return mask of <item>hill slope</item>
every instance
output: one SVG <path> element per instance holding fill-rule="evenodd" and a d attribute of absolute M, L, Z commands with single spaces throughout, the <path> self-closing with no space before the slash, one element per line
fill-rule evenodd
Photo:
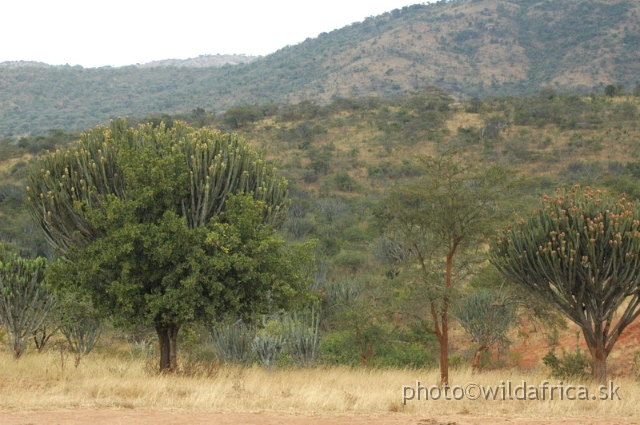
<path fill-rule="evenodd" d="M 431 85 L 442 87 L 461 97 L 533 93 L 550 84 L 557 89 L 587 92 L 606 84 L 621 83 L 630 89 L 640 74 L 640 29 L 638 15 L 640 3 L 620 0 L 545 0 L 455 0 L 402 8 L 319 36 L 247 64 L 223 66 L 219 68 L 135 67 L 86 69 L 79 67 L 0 67 L 0 136 L 35 134 L 54 128 L 69 130 L 83 129 L 117 116 L 142 116 L 154 113 L 188 112 L 198 107 L 218 112 L 236 104 L 297 101 L 306 98 L 324 102 L 332 98 L 370 95 L 389 96 Z"/>

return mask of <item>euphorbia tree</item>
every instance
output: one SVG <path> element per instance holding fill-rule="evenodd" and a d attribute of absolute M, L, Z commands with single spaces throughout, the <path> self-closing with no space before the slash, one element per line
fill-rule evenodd
<path fill-rule="evenodd" d="M 640 203 L 627 201 L 624 196 L 616 199 L 601 191 L 575 186 L 568 192 L 558 191 L 555 196 L 544 198 L 542 207 L 527 219 L 521 219 L 500 236 L 492 250 L 492 262 L 508 279 L 531 290 L 550 302 L 563 314 L 580 327 L 594 362 L 594 376 L 600 383 L 606 380 L 606 361 L 620 335 L 640 314 Z"/>
<path fill-rule="evenodd" d="M 22 355 L 32 335 L 44 322 L 51 311 L 55 306 L 55 297 L 46 287 L 43 282 L 47 260 L 41 257 L 34 259 L 23 258 L 0 244 L 0 322 L 7 333 L 9 345 L 16 360 Z"/>
<path fill-rule="evenodd" d="M 198 320 L 214 320 L 227 314 L 242 315 L 264 312 L 269 306 L 286 304 L 297 295 L 304 282 L 304 275 L 295 263 L 299 256 L 287 257 L 282 241 L 274 237 L 273 226 L 283 219 L 286 208 L 286 181 L 239 137 L 203 129 L 198 131 L 176 122 L 171 129 L 144 125 L 136 129 L 129 128 L 124 120 L 116 120 L 108 127 L 98 127 L 83 135 L 77 147 L 44 156 L 30 175 L 28 193 L 31 210 L 49 240 L 66 261 L 52 269 L 52 280 L 75 286 L 91 295 L 95 307 L 111 314 L 121 323 L 140 323 L 155 326 L 160 342 L 160 367 L 164 370 L 176 369 L 177 335 L 182 325 Z"/>
<path fill-rule="evenodd" d="M 497 342 L 504 339 L 507 331 L 514 322 L 516 316 L 515 308 L 506 295 L 495 291 L 481 289 L 467 295 L 454 306 L 453 313 L 463 328 L 477 345 L 472 362 L 472 372 L 477 372 L 480 368 L 480 362 L 482 353 L 487 351 Z"/>

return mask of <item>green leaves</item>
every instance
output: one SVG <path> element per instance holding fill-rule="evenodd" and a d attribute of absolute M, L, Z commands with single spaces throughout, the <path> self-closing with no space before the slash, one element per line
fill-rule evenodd
<path fill-rule="evenodd" d="M 515 320 L 515 306 L 505 295 L 486 289 L 481 289 L 469 294 L 456 303 L 453 309 L 453 314 L 465 330 L 479 346 L 491 347 L 495 342 L 504 337 L 505 333 Z"/>
<path fill-rule="evenodd" d="M 591 303 L 597 311 L 598 320 L 604 319 L 604 311 L 617 308 L 620 304 L 619 294 L 631 295 L 640 282 L 640 277 L 637 272 L 640 260 L 640 207 L 621 198 L 617 200 L 602 192 L 574 187 L 571 191 L 558 193 L 543 200 L 543 206 L 527 220 L 520 220 L 501 235 L 493 250 L 493 261 L 500 270 L 511 278 L 535 290 L 551 294 L 553 302 L 564 310 L 574 310 Z"/>
<path fill-rule="evenodd" d="M 424 175 L 394 189 L 388 199 L 387 210 L 391 219 L 391 229 L 403 246 L 412 253 L 410 261 L 417 261 L 422 275 L 416 278 L 427 283 L 433 280 L 440 281 L 444 267 L 442 263 L 449 254 L 452 258 L 458 253 L 469 253 L 471 249 L 475 250 L 492 231 L 497 213 L 497 202 L 504 179 L 503 171 L 498 168 L 480 169 L 463 165 L 453 159 L 452 154 L 446 154 L 440 157 L 423 157 L 419 159 Z M 441 282 L 435 286 L 443 286 Z"/>

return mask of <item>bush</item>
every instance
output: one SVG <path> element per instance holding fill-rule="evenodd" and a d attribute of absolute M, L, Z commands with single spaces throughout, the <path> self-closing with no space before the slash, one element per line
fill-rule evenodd
<path fill-rule="evenodd" d="M 334 181 L 335 185 L 338 190 L 343 191 L 350 192 L 356 189 L 357 185 L 356 180 L 351 177 L 345 170 L 340 172 L 336 173 L 334 177 Z"/>
<path fill-rule="evenodd" d="M 365 365 L 375 367 L 385 367 L 402 368 L 406 367 L 419 368 L 431 367 L 436 364 L 430 350 L 421 343 L 392 338 L 387 328 L 380 326 L 376 326 L 371 329 L 371 337 L 376 336 L 372 344 L 371 358 Z M 327 333 L 323 336 L 321 355 L 322 363 L 329 365 L 340 365 L 357 366 L 362 365 L 360 346 L 354 335 L 352 330 L 340 330 Z"/>
<path fill-rule="evenodd" d="M 344 251 L 335 256 L 335 264 L 338 266 L 346 269 L 352 273 L 356 273 L 358 270 L 364 263 L 366 259 L 365 255 L 360 252 L 356 251 Z"/>
<path fill-rule="evenodd" d="M 320 314 L 319 310 L 313 309 L 306 314 L 301 314 L 293 313 L 285 317 L 283 321 L 285 331 L 286 345 L 286 351 L 296 365 L 301 366 L 309 366 L 315 364 L 318 358 L 320 349 L 320 335 L 319 330 Z"/>
<path fill-rule="evenodd" d="M 309 220 L 305 218 L 289 218 L 285 223 L 285 229 L 290 233 L 297 239 L 300 239 L 308 235 L 314 231 L 315 227 L 313 223 Z"/>
<path fill-rule="evenodd" d="M 589 356 L 578 348 L 575 352 L 568 352 L 563 349 L 560 357 L 557 356 L 554 348 L 545 355 L 542 360 L 545 365 L 551 369 L 551 376 L 555 378 L 563 380 L 568 379 L 586 379 L 592 375 L 593 363 Z"/>
<path fill-rule="evenodd" d="M 64 324 L 60 329 L 67 341 L 70 350 L 73 352 L 75 360 L 75 367 L 79 366 L 81 359 L 92 351 L 102 333 L 102 323 L 98 319 L 88 316 L 87 317 L 77 318 L 72 322 Z"/>
<path fill-rule="evenodd" d="M 278 359 L 285 345 L 285 339 L 281 336 L 270 336 L 264 330 L 257 335 L 252 342 L 251 347 L 252 351 L 256 356 L 260 364 L 268 368 L 272 366 Z"/>

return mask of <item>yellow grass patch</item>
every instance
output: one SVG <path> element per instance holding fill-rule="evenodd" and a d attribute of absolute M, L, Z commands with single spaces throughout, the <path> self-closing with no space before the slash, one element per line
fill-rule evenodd
<path fill-rule="evenodd" d="M 488 400 L 409 400 L 403 405 L 403 386 L 415 387 L 418 380 L 424 386 L 436 385 L 439 374 L 438 370 L 354 369 L 342 367 L 303 369 L 279 369 L 267 370 L 257 366 L 246 368 L 222 366 L 194 376 L 184 374 L 160 375 L 151 372 L 146 361 L 138 359 L 123 359 L 108 355 L 91 354 L 75 370 L 70 363 L 62 367 L 59 353 L 51 351 L 40 354 L 30 353 L 16 362 L 6 353 L 0 354 L 0 409 L 17 409 L 53 410 L 71 408 L 109 408 L 166 409 L 185 411 L 257 412 L 276 412 L 307 415 L 383 414 L 394 412 L 400 414 L 449 415 L 458 414 L 519 417 L 637 417 L 640 412 L 639 403 L 640 385 L 630 378 L 616 378 L 615 385 L 620 386 L 619 394 L 622 400 L 606 401 L 579 401 L 557 400 L 552 401 Z M 545 380 L 558 384 L 543 374 L 529 374 L 519 371 L 496 371 L 472 375 L 468 369 L 451 370 L 451 385 L 465 387 L 470 383 L 488 386 L 497 386 L 510 381 L 515 386 L 526 380 L 528 385 L 538 385 Z M 590 387 L 595 390 L 596 384 L 576 382 Z"/>

